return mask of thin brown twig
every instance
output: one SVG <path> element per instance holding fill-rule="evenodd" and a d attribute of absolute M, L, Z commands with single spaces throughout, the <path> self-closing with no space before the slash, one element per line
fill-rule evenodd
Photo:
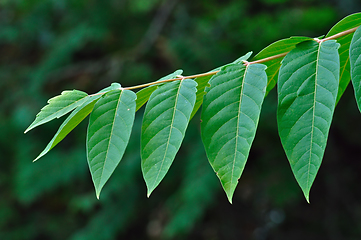
<path fill-rule="evenodd" d="M 199 74 L 188 76 L 177 77 L 177 78 L 163 80 L 134 86 L 122 88 L 124 90 L 129 90 L 141 88 L 146 87 L 157 84 L 174 81 L 179 80 L 189 79 L 193 79 L 199 77 L 213 75 L 217 74 L 220 71 L 212 71 L 214 72 L 210 72 Z M 322 42 L 329 40 L 333 40 L 342 37 L 351 33 L 355 32 L 358 27 L 355 27 L 350 29 L 320 40 L 318 39 L 314 39 L 315 41 Z M 263 63 L 269 61 L 286 56 L 289 52 L 286 52 L 279 54 L 265 58 L 249 62 L 244 60 L 244 64 L 247 65 L 259 63 Z M 96 94 L 94 95 L 99 95 L 100 93 Z"/>

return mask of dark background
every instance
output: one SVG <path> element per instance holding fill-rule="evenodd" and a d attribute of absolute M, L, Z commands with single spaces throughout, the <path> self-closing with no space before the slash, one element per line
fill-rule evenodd
<path fill-rule="evenodd" d="M 259 240 L 306 239 L 361 239 L 361 195 L 360 190 L 361 172 L 361 116 L 355 103 L 351 84 L 337 106 L 323 162 L 310 195 L 311 204 L 307 203 L 293 176 L 279 140 L 276 123 L 277 96 L 274 88 L 265 100 L 257 133 L 247 165 L 234 195 L 233 205 L 229 204 L 220 184 L 208 163 L 200 138 L 199 113 L 191 121 L 183 144 L 168 174 L 149 199 L 146 196 L 146 187 L 141 175 L 139 150 L 140 128 L 143 108 L 138 112 L 131 139 L 125 155 L 114 174 L 104 188 L 99 201 L 96 197 L 86 160 L 85 143 L 87 120 L 79 126 L 51 152 L 35 163 L 31 162 L 47 145 L 63 119 L 50 122 L 24 135 L 24 131 L 47 100 L 67 89 L 78 89 L 92 94 L 114 82 L 127 86 L 153 81 L 179 68 L 184 69 L 184 75 L 201 73 L 230 62 L 249 51 L 258 52 L 272 42 L 291 36 L 317 37 L 326 34 L 330 28 L 345 16 L 361 10 L 361 3 L 356 0 L 255 0 L 251 1 L 231 0 L 165 0 L 1 0 L 0 6 L 0 239 L 69 239 L 73 240 L 112 239 L 200 239 L 214 240 L 253 239 Z"/>

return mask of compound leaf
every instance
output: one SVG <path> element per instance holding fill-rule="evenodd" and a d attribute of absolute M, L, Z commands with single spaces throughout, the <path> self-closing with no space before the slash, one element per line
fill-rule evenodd
<path fill-rule="evenodd" d="M 202 139 L 210 163 L 220 180 L 230 202 L 232 202 L 232 197 L 247 160 L 252 143 L 254 139 L 267 84 L 266 66 L 262 64 L 251 64 L 246 67 L 242 64 L 232 64 L 225 67 L 210 80 L 210 87 L 206 89 L 207 93 L 204 98 L 201 119 L 201 129 Z"/>
<path fill-rule="evenodd" d="M 361 29 L 359 26 L 358 28 L 354 34 L 352 40 L 349 53 L 350 54 L 351 74 L 352 78 L 352 82 L 354 89 L 356 101 L 359 109 L 361 112 Z"/>
<path fill-rule="evenodd" d="M 76 90 L 70 91 L 64 91 L 59 95 L 48 100 L 48 105 L 44 106 L 41 110 L 36 116 L 36 118 L 32 124 L 26 129 L 24 133 L 25 133 L 36 127 L 52 120 L 56 118 L 59 118 L 63 116 L 84 103 L 88 95 L 84 92 Z"/>
<path fill-rule="evenodd" d="M 160 86 L 153 92 L 146 107 L 143 119 L 141 135 L 141 167 L 148 191 L 148 197 L 161 181 L 164 177 L 169 169 L 179 149 L 185 133 L 196 98 L 196 88 L 197 84 L 194 80 L 184 79 L 186 80 L 170 82 Z"/>
<path fill-rule="evenodd" d="M 304 194 L 307 201 L 309 202 L 309 192 L 318 170 L 320 166 L 326 145 L 329 130 L 335 106 L 339 80 L 339 71 L 340 67 L 338 49 L 340 45 L 333 40 L 319 43 L 315 41 L 309 41 L 301 43 L 294 49 L 283 59 L 279 74 L 278 85 L 278 105 L 277 116 L 279 133 L 283 147 L 290 163 L 294 175 Z"/>
<path fill-rule="evenodd" d="M 36 161 L 47 153 L 61 141 L 83 120 L 90 114 L 93 109 L 94 105 L 96 102 L 101 96 L 102 95 L 98 95 L 96 96 L 88 96 L 86 102 L 85 102 L 80 106 L 75 109 L 62 124 L 54 136 L 46 147 L 39 155 L 34 161 Z"/>
<path fill-rule="evenodd" d="M 119 163 L 123 155 L 129 140 L 135 116 L 136 101 L 136 94 L 129 90 L 123 90 L 117 89 L 105 93 L 96 103 L 90 117 L 87 134 L 87 157 L 89 166 L 96 192 L 97 198 L 99 197 L 101 190 Z"/>

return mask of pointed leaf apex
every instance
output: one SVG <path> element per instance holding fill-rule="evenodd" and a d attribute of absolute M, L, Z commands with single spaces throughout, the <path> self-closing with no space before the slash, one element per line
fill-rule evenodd
<path fill-rule="evenodd" d="M 154 190 L 158 185 L 151 185 L 153 186 L 149 185 L 146 181 L 147 189 L 147 197 L 148 199 Z"/>
<path fill-rule="evenodd" d="M 308 204 L 310 204 L 309 197 L 309 190 L 307 190 L 304 192 L 304 196 Z"/>
<path fill-rule="evenodd" d="M 233 194 L 229 195 L 227 193 L 228 202 L 229 200 L 230 204 L 232 204 L 232 200 Z"/>
<path fill-rule="evenodd" d="M 147 194 L 147 198 L 149 198 L 153 190 L 148 190 Z"/>
<path fill-rule="evenodd" d="M 99 189 L 96 189 L 96 196 L 98 200 L 99 200 L 101 189 L 97 190 Z"/>

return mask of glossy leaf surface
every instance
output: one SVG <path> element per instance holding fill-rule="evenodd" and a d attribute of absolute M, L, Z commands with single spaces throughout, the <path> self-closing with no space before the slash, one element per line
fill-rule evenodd
<path fill-rule="evenodd" d="M 338 88 L 340 63 L 338 52 L 339 44 L 333 40 L 320 43 L 313 41 L 302 42 L 283 59 L 279 75 L 278 86 L 278 109 L 277 116 L 279 133 L 283 147 L 285 151 L 296 179 L 302 190 L 305 196 L 307 201 L 309 201 L 309 192 L 318 170 L 320 166 L 326 145 L 329 130 L 334 110 Z"/>
<path fill-rule="evenodd" d="M 41 110 L 37 115 L 33 123 L 26 129 L 25 133 L 36 127 L 52 120 L 56 118 L 60 118 L 74 109 L 84 103 L 85 99 L 88 95 L 84 92 L 76 90 L 70 91 L 64 91 L 58 96 L 52 98 L 48 100 L 48 105 L 44 106 Z"/>
<path fill-rule="evenodd" d="M 185 133 L 196 98 L 196 88 L 197 84 L 194 80 L 186 79 L 181 81 L 176 81 L 167 83 L 157 88 L 152 94 L 146 107 L 143 120 L 141 138 L 141 156 L 142 160 L 141 165 L 143 174 L 147 187 L 149 196 L 165 176 L 171 165 L 179 149 L 185 134 Z"/>
<path fill-rule="evenodd" d="M 89 166 L 98 199 L 101 190 L 119 163 L 123 155 L 129 140 L 134 120 L 136 104 L 135 105 L 136 94 L 129 90 L 112 90 L 101 97 L 96 103 L 90 117 L 87 135 L 87 156 Z"/>
<path fill-rule="evenodd" d="M 359 27 L 354 34 L 352 40 L 349 53 L 350 54 L 351 74 L 352 78 L 352 82 L 354 89 L 356 101 L 359 109 L 361 112 L 361 28 Z"/>
<path fill-rule="evenodd" d="M 207 93 L 204 98 L 202 113 L 201 132 L 203 141 L 209 162 L 219 178 L 230 202 L 232 202 L 232 197 L 246 163 L 248 156 L 256 131 L 267 84 L 266 66 L 261 64 L 252 64 L 247 67 L 242 64 L 233 64 L 225 67 L 210 80 L 210 87 L 206 89 Z"/>

